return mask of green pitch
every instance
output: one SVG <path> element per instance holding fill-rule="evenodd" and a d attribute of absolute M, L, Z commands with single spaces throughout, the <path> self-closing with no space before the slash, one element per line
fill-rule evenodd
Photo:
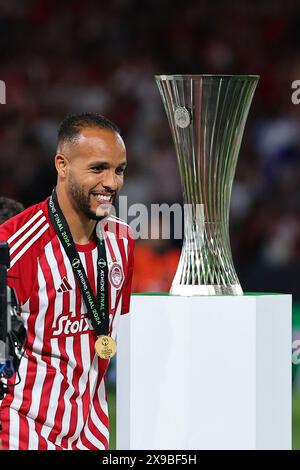
<path fill-rule="evenodd" d="M 296 450 L 300 450 L 300 393 L 294 393 L 293 398 L 293 424 L 292 428 L 293 444 L 293 449 Z"/>

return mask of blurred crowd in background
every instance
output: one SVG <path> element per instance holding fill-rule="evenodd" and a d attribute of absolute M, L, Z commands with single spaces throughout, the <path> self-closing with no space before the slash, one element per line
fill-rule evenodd
<path fill-rule="evenodd" d="M 300 9 L 295 1 L 230 2 L 230 9 L 227 2 L 160 0 L 63 1 L 53 0 L 0 0 L 0 79 L 6 81 L 7 105 L 1 105 L 0 120 L 0 194 L 19 200 L 26 206 L 36 203 L 49 195 L 55 183 L 53 160 L 58 125 L 67 114 L 88 111 L 100 112 L 115 121 L 120 127 L 127 146 L 129 163 L 123 193 L 129 197 L 128 205 L 137 202 L 147 204 L 180 202 L 182 196 L 173 143 L 162 104 L 154 79 L 154 74 L 190 73 L 257 74 L 261 76 L 246 125 L 232 196 L 231 215 L 231 241 L 234 260 L 242 286 L 247 291 L 276 291 L 293 293 L 295 300 L 300 300 L 300 107 L 292 104 L 292 81 L 300 78 Z M 154 240 L 137 242 L 134 291 L 167 291 L 174 275 L 180 251 L 180 242 Z"/>

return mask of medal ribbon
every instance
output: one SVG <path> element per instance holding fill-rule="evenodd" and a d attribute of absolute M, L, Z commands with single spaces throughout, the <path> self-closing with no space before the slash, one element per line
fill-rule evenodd
<path fill-rule="evenodd" d="M 63 246 L 72 266 L 73 271 L 75 275 L 88 312 L 90 316 L 93 328 L 96 330 L 97 336 L 109 334 L 108 290 L 108 269 L 105 245 L 101 227 L 99 231 L 99 237 L 97 243 L 98 254 L 97 265 L 97 293 L 95 297 L 78 253 L 68 225 L 66 220 L 59 205 L 55 188 L 49 200 L 49 214 L 53 227 Z"/>

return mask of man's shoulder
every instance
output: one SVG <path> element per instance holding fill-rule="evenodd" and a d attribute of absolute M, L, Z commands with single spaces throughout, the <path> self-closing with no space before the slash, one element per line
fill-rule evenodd
<path fill-rule="evenodd" d="M 34 227 L 48 224 L 47 200 L 31 206 L 15 216 L 7 220 L 7 221 L 0 225 L 0 239 L 4 242 L 3 235 L 4 234 L 9 237 L 5 239 L 7 240 L 13 236 L 16 236 L 20 233 L 26 233 Z"/>
<path fill-rule="evenodd" d="M 47 205 L 47 199 L 26 209 L 20 213 L 8 220 L 0 226 L 0 241 L 7 241 L 9 245 L 11 261 L 12 265 L 26 254 L 32 254 L 32 250 L 39 249 L 41 242 L 46 239 L 50 228 Z"/>

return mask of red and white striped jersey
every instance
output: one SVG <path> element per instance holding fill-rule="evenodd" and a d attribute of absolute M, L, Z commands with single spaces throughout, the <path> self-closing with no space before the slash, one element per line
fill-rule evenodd
<path fill-rule="evenodd" d="M 74 449 L 107 449 L 109 444 L 109 423 L 105 384 L 105 374 L 109 361 L 100 359 L 95 353 L 94 344 L 97 337 L 90 320 L 69 260 L 50 222 L 47 200 L 29 208 L 0 226 L 0 241 L 9 241 L 11 266 L 9 273 L 9 285 L 15 289 L 28 335 L 26 351 L 19 368 L 21 382 L 10 390 L 1 405 L 2 441 L 3 449 L 21 450 Z M 113 216 L 97 223 L 96 233 L 102 230 L 104 234 L 109 272 L 109 307 L 111 336 L 115 339 L 119 316 L 129 311 L 133 263 L 134 242 L 129 226 Z M 85 245 L 75 245 L 95 295 L 97 278 L 97 249 L 96 240 Z"/>

